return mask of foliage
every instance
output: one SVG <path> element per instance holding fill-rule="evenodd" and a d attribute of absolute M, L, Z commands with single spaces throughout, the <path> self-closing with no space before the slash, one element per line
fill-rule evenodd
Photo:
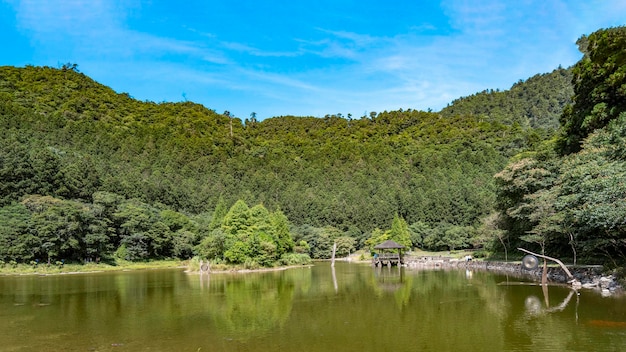
<path fill-rule="evenodd" d="M 392 238 L 408 247 L 441 248 L 467 248 L 477 243 L 475 230 L 496 205 L 496 180 L 491 176 L 501 170 L 512 156 L 529 149 L 537 149 L 554 128 L 553 117 L 571 94 L 563 82 L 570 70 L 559 69 L 515 84 L 510 91 L 478 93 L 475 99 L 460 99 L 439 113 L 408 109 L 369 114 L 357 120 L 329 114 L 323 118 L 284 116 L 245 122 L 229 113 L 220 114 L 199 104 L 141 102 L 93 81 L 69 64 L 60 69 L 45 67 L 0 67 L 0 242 L 0 259 L 21 261 L 62 259 L 89 262 L 118 256 L 133 260 L 174 257 L 187 258 L 198 255 L 206 259 L 250 266 L 271 266 L 296 251 L 315 259 L 330 258 L 333 243 L 338 243 L 338 256 L 375 245 L 377 240 Z M 498 103 L 483 104 L 481 99 L 494 99 Z"/>
<path fill-rule="evenodd" d="M 463 115 L 472 114 L 499 121 L 503 123 L 546 129 L 556 130 L 559 126 L 559 118 L 565 106 L 570 103 L 573 94 L 572 75 L 572 69 L 564 69 L 560 67 L 550 73 L 536 75 L 524 81 L 520 80 L 507 91 L 491 90 L 486 90 L 470 96 L 460 98 L 455 100 L 440 112 L 446 116 Z"/>
<path fill-rule="evenodd" d="M 446 222 L 464 226 L 478 223 L 492 209 L 495 188 L 491 175 L 503 167 L 508 157 L 536 143 L 545 135 L 544 131 L 503 123 L 505 119 L 489 119 L 476 115 L 434 113 L 414 110 L 403 110 L 369 114 L 360 119 L 347 119 L 332 115 L 322 118 L 284 116 L 243 124 L 238 118 L 221 114 L 193 103 L 157 103 L 132 100 L 127 94 L 118 94 L 74 70 L 61 70 L 45 67 L 1 67 L 0 72 L 0 174 L 0 204 L 9 204 L 25 195 L 38 194 L 90 202 L 96 192 L 108 192 L 149 204 L 162 204 L 181 213 L 198 214 L 214 209 L 210 229 L 216 228 L 229 205 L 240 199 L 255 204 L 262 203 L 269 209 L 280 210 L 297 225 L 310 224 L 317 227 L 332 226 L 344 231 L 352 227 L 369 230 L 388 225 L 396 213 L 410 223 L 421 221 L 431 224 Z M 362 247 L 365 236 L 361 236 L 358 245 Z M 169 255 L 153 247 L 161 255 Z"/>
<path fill-rule="evenodd" d="M 389 235 L 390 239 L 394 241 L 399 244 L 403 245 L 407 250 L 411 249 L 412 242 L 411 240 L 407 222 L 400 216 L 396 215 L 393 220 L 391 226 L 391 230 L 390 228 Z"/>
<path fill-rule="evenodd" d="M 290 253 L 283 255 L 280 259 L 280 264 L 283 265 L 289 266 L 296 265 L 306 265 L 311 263 L 311 258 L 307 255 L 309 254 L 297 253 Z"/>
<path fill-rule="evenodd" d="M 234 264 L 242 264 L 249 268 L 260 266 L 266 267 L 275 265 L 283 256 L 293 252 L 294 244 L 289 228 L 289 222 L 285 215 L 278 210 L 271 214 L 261 203 L 251 208 L 242 200 L 238 200 L 229 210 L 223 218 L 220 228 L 215 229 L 198 245 L 198 252 L 208 259 L 218 258 Z"/>
<path fill-rule="evenodd" d="M 586 261 L 608 260 L 614 266 L 626 261 L 626 187 L 623 181 L 626 177 L 626 107 L 623 96 L 626 43 L 626 32 L 624 26 L 598 31 L 583 39 L 585 55 L 574 69 L 575 96 L 573 105 L 564 111 L 562 118 L 564 128 L 556 146 L 564 155 L 538 150 L 512 162 L 495 177 L 498 185 L 498 198 L 497 205 L 503 217 L 502 229 L 507 231 L 506 239 L 514 243 L 527 242 L 554 255 L 570 257 L 575 263 L 579 255 Z"/>
<path fill-rule="evenodd" d="M 418 221 L 410 225 L 408 229 L 411 241 L 411 247 L 419 248 L 423 247 L 423 242 L 424 238 L 428 235 L 431 230 L 430 225 L 422 221 Z"/>
<path fill-rule="evenodd" d="M 574 103 L 566 109 L 561 117 L 561 122 L 564 128 L 561 138 L 561 149 L 564 154 L 580 151 L 582 140 L 595 130 L 604 127 L 612 120 L 618 117 L 626 108 L 626 27 L 616 27 L 597 31 L 586 37 L 581 38 L 578 42 L 585 55 L 573 68 L 574 98 Z"/>

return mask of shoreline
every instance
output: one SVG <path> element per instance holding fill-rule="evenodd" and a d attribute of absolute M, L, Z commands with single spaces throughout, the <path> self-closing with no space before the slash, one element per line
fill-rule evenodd
<path fill-rule="evenodd" d="M 215 274 L 239 274 L 254 273 L 273 272 L 299 268 L 309 268 L 313 266 L 313 264 L 307 264 L 305 265 L 295 265 L 276 267 L 269 268 L 249 269 L 238 269 L 234 268 L 229 270 L 213 270 L 205 271 L 195 270 L 191 270 L 187 268 L 184 272 L 188 274 L 196 274 L 201 275 L 208 274 L 206 275 Z"/>
<path fill-rule="evenodd" d="M 569 281 L 567 275 L 560 266 L 549 265 L 547 275 L 548 285 L 560 285 L 569 287 L 575 290 L 586 289 L 597 291 L 604 296 L 621 296 L 626 294 L 624 288 L 618 281 L 615 275 L 603 273 L 603 266 L 595 265 L 585 265 L 569 266 L 568 268 L 572 274 L 580 283 L 580 287 L 573 287 Z M 409 269 L 417 270 L 424 269 L 440 269 L 475 270 L 514 276 L 521 278 L 529 279 L 541 285 L 542 269 L 541 265 L 531 270 L 527 270 L 523 268 L 520 262 L 485 261 L 479 260 L 442 260 L 436 262 L 406 266 Z"/>
<path fill-rule="evenodd" d="M 69 264 L 61 268 L 54 266 L 49 267 L 50 271 L 38 271 L 31 266 L 21 264 L 17 267 L 7 271 L 0 267 L 0 276 L 46 276 L 92 274 L 97 273 L 148 270 L 167 270 L 180 269 L 187 274 L 191 275 L 230 274 L 241 274 L 275 272 L 298 268 L 311 268 L 314 264 L 284 266 L 267 268 L 245 269 L 236 267 L 217 270 L 204 271 L 197 269 L 191 269 L 188 261 L 154 261 L 152 262 L 123 262 L 116 265 L 104 264 Z M 541 267 L 531 270 L 523 269 L 520 262 L 487 261 L 481 260 L 461 260 L 449 257 L 440 257 L 440 260 L 408 265 L 404 264 L 405 270 L 475 270 L 508 275 L 532 280 L 534 282 L 540 282 L 542 274 Z M 574 277 L 581 283 L 582 287 L 572 289 L 588 289 L 600 292 L 603 296 L 624 295 L 626 291 L 614 275 L 602 273 L 602 266 L 574 266 L 568 267 Z M 557 266 L 548 266 L 548 285 L 564 285 L 571 287 L 568 283 L 568 279 L 563 270 Z M 353 257 L 335 258 L 336 261 L 367 265 L 371 265 L 371 260 L 357 260 Z"/>
<path fill-rule="evenodd" d="M 166 260 L 161 261 L 141 262 L 121 262 L 114 265 L 103 263 L 96 264 L 92 263 L 84 264 L 65 264 L 61 267 L 54 265 L 41 264 L 35 267 L 24 264 L 19 264 L 15 267 L 7 268 L 6 267 L 0 268 L 0 276 L 45 276 L 68 275 L 87 274 L 109 272 L 166 269 L 186 268 L 188 266 L 181 261 Z"/>
<path fill-rule="evenodd" d="M 468 258 L 439 255 L 433 256 L 428 253 L 421 253 L 417 255 L 408 255 L 403 266 L 408 270 L 471 270 L 484 271 L 492 273 L 508 275 L 531 280 L 536 283 L 541 284 L 542 266 L 532 270 L 523 269 L 520 261 L 497 261 L 466 259 Z M 587 265 L 567 266 L 571 273 L 580 283 L 581 287 L 573 287 L 563 269 L 550 263 L 547 275 L 549 285 L 567 286 L 575 290 L 583 289 L 597 291 L 605 297 L 626 295 L 626 289 L 612 273 L 605 273 L 601 265 Z M 371 259 L 360 260 L 352 257 L 336 258 L 336 261 L 371 264 Z"/>
<path fill-rule="evenodd" d="M 294 265 L 268 268 L 248 269 L 239 268 L 235 267 L 227 269 L 213 270 L 207 272 L 203 272 L 199 270 L 190 269 L 189 264 L 184 261 L 179 261 L 175 262 L 169 261 L 157 261 L 153 262 L 114 265 L 104 264 L 67 264 L 67 266 L 60 268 L 55 266 L 39 271 L 31 266 L 22 264 L 8 270 L 3 270 L 4 268 L 0 268 L 0 277 L 7 276 L 47 276 L 70 275 L 89 274 L 109 272 L 118 272 L 148 270 L 168 270 L 179 269 L 188 274 L 240 274 L 270 272 L 280 271 L 297 268 L 309 268 L 314 264 L 300 265 Z"/>

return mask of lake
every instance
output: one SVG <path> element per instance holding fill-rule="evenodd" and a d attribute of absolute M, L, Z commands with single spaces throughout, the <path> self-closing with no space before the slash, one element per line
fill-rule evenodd
<path fill-rule="evenodd" d="M 604 297 L 593 291 L 583 290 L 578 294 L 566 287 L 551 286 L 546 288 L 516 278 L 475 271 L 422 271 L 395 267 L 373 268 L 368 265 L 339 262 L 333 270 L 329 263 L 319 263 L 311 267 L 272 272 L 237 274 L 188 274 L 180 270 L 132 271 L 50 276 L 0 276 L 0 351 L 355 351 L 622 351 L 626 346 L 626 298 Z"/>

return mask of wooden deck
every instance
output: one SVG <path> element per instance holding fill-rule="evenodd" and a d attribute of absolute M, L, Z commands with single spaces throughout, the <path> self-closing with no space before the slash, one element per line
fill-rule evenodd
<path fill-rule="evenodd" d="M 402 257 L 397 253 L 382 253 L 376 257 L 375 256 L 372 260 L 372 265 L 375 266 L 386 266 L 399 265 L 403 264 Z"/>

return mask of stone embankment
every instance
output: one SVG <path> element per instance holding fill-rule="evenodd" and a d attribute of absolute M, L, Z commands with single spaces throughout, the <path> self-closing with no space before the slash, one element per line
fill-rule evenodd
<path fill-rule="evenodd" d="M 530 279 L 537 281 L 541 281 L 542 271 L 542 265 L 532 270 L 527 270 L 518 262 L 479 261 L 469 257 L 458 259 L 446 257 L 410 257 L 404 259 L 405 265 L 409 268 L 460 268 L 475 270 L 481 270 L 512 275 L 517 277 Z M 625 292 L 613 275 L 608 275 L 604 274 L 601 266 L 569 266 L 568 268 L 572 274 L 580 283 L 582 288 L 599 290 L 604 295 L 610 295 Z M 561 267 L 555 266 L 548 266 L 548 281 L 554 283 L 570 284 L 567 275 Z"/>

